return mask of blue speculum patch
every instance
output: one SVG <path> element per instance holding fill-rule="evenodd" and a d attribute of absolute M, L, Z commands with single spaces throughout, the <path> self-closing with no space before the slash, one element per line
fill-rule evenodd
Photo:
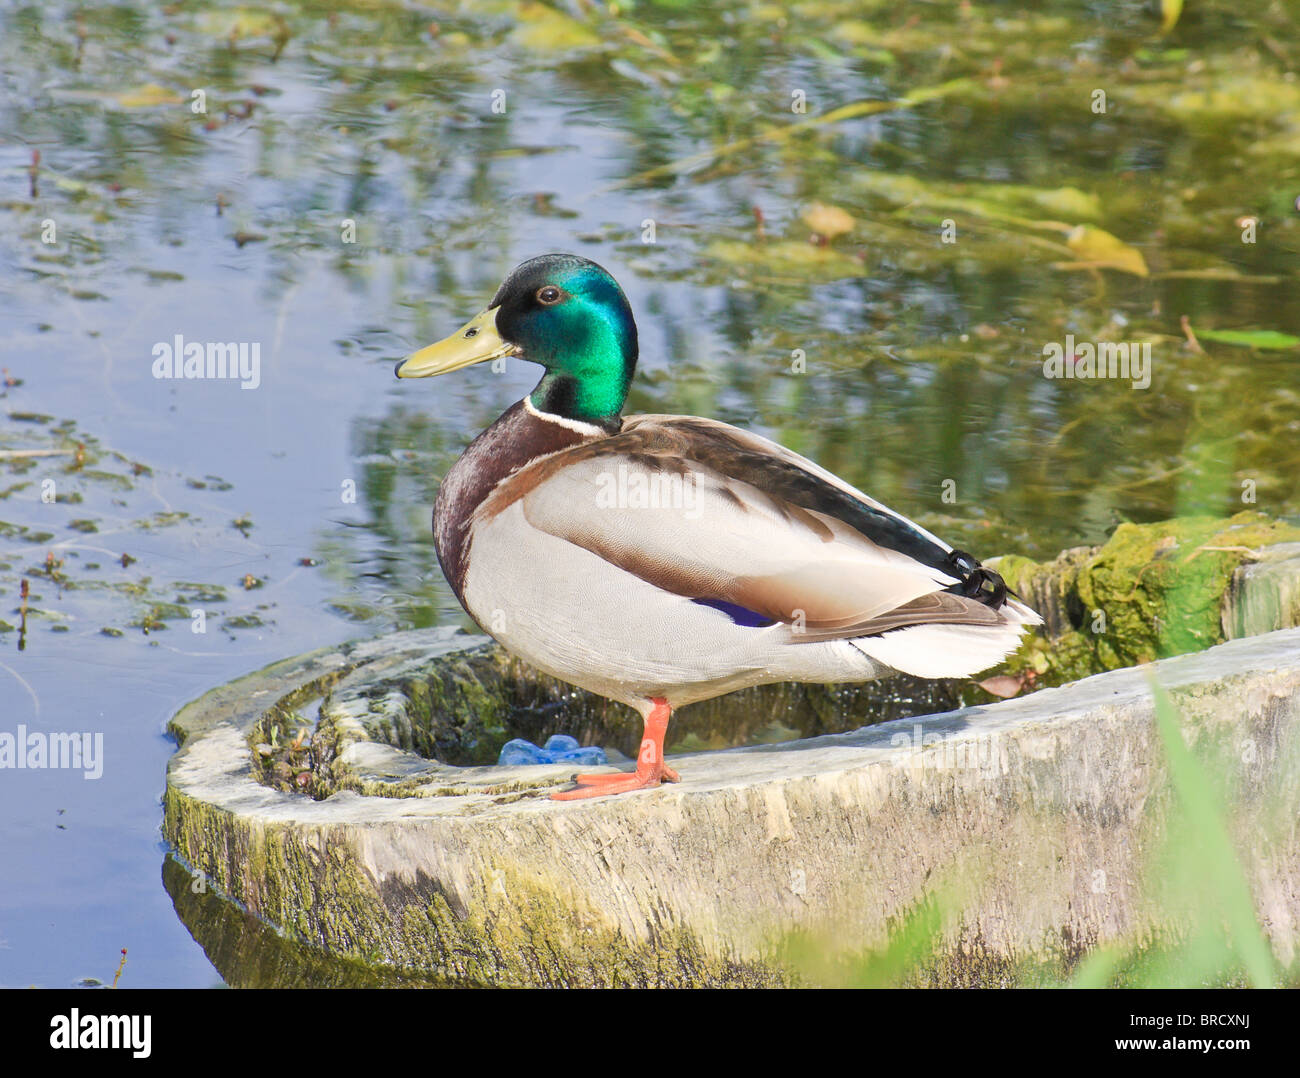
<path fill-rule="evenodd" d="M 748 627 L 766 627 L 775 624 L 775 620 L 736 604 L 721 600 L 696 598 L 692 602 L 716 609 L 730 617 L 734 623 Z"/>

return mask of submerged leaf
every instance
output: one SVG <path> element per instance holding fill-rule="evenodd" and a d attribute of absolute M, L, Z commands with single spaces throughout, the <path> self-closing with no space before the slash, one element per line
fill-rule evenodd
<path fill-rule="evenodd" d="M 848 212 L 837 206 L 814 202 L 802 216 L 802 220 L 817 234 L 829 240 L 851 231 L 855 225 L 855 220 Z"/>
<path fill-rule="evenodd" d="M 717 241 L 708 247 L 707 254 L 735 269 L 746 269 L 768 274 L 785 274 L 806 279 L 826 281 L 863 275 L 863 267 L 858 260 L 827 247 L 792 241 L 761 244 L 754 244 L 737 241 Z"/>
<path fill-rule="evenodd" d="M 1068 186 L 1051 189 L 1044 189 L 1020 185 L 983 185 L 983 194 L 989 202 L 1001 202 L 1011 207 L 1022 207 L 1027 210 L 1043 211 L 1063 220 L 1092 220 L 1101 218 L 1103 214 L 1100 198 L 1096 194 Z"/>
<path fill-rule="evenodd" d="M 1183 0 L 1161 0 L 1160 6 L 1161 10 L 1162 22 L 1160 31 L 1162 34 L 1167 33 L 1175 26 L 1179 19 L 1183 8 Z"/>
<path fill-rule="evenodd" d="M 225 39 L 232 43 L 265 38 L 275 40 L 288 37 L 289 31 L 285 19 L 279 14 L 247 8 L 238 8 L 231 11 L 206 12 L 200 16 L 195 25 L 199 32 L 215 37 Z"/>
<path fill-rule="evenodd" d="M 531 1 L 520 5 L 518 13 L 520 24 L 515 33 L 516 40 L 525 47 L 543 52 L 569 50 L 589 47 L 600 44 L 600 38 L 587 25 L 572 17 L 545 4 Z"/>
<path fill-rule="evenodd" d="M 176 92 L 155 83 L 150 83 L 113 95 L 112 100 L 121 108 L 146 108 L 169 104 L 179 104 L 183 99 Z"/>
<path fill-rule="evenodd" d="M 1066 245 L 1088 264 L 1101 268 L 1111 268 L 1147 278 L 1149 271 L 1141 252 L 1104 230 L 1090 226 L 1078 225 L 1066 237 Z"/>

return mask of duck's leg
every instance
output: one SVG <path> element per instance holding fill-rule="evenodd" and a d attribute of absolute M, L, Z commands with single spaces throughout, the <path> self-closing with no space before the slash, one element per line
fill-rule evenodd
<path fill-rule="evenodd" d="M 573 800 L 604 796 L 657 786 L 662 782 L 678 782 L 680 775 L 664 764 L 663 753 L 664 739 L 672 710 L 665 698 L 650 698 L 648 710 L 644 711 L 644 731 L 635 772 L 631 773 L 576 775 L 577 788 L 552 794 L 552 800 Z"/>

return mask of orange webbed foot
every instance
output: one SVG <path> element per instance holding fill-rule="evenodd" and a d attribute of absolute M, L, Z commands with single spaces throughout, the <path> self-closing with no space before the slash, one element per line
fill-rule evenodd
<path fill-rule="evenodd" d="M 636 772 L 629 773 L 577 776 L 578 788 L 552 793 L 551 800 L 568 801 L 607 796 L 660 786 L 662 780 L 661 776 L 653 775 L 644 776 Z"/>
<path fill-rule="evenodd" d="M 663 762 L 662 748 L 663 740 L 671 710 L 664 699 L 655 698 L 650 702 L 654 705 L 646 715 L 645 731 L 635 771 L 598 774 L 581 774 L 574 777 L 578 787 L 551 794 L 551 800 L 567 801 L 606 796 L 659 786 L 663 782 L 680 782 L 679 774 Z"/>

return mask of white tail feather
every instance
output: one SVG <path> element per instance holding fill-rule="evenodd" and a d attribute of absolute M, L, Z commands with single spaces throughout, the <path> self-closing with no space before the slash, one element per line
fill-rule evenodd
<path fill-rule="evenodd" d="M 1043 623 L 1038 614 L 1017 600 L 1009 599 L 999 611 L 1006 619 L 1003 625 L 991 626 L 965 626 L 936 624 L 907 627 L 876 636 L 853 639 L 854 646 L 873 658 L 905 673 L 928 678 L 969 676 L 995 665 L 1017 648 L 1026 629 Z"/>

